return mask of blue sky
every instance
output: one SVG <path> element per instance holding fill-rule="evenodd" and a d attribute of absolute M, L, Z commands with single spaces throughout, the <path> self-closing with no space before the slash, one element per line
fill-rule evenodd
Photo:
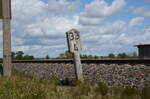
<path fill-rule="evenodd" d="M 109 19 L 106 20 L 111 22 L 117 19 L 119 19 L 123 20 L 128 21 L 132 18 L 137 16 L 139 16 L 129 12 L 129 9 L 126 9 L 124 12 L 120 13 L 120 15 L 112 17 Z M 127 4 L 126 7 L 131 7 L 132 6 L 137 7 L 142 6 L 146 6 L 150 7 L 149 5 L 149 1 L 147 0 L 125 0 Z M 81 5 L 78 10 L 80 14 L 80 11 L 84 10 L 84 9 L 87 3 L 88 5 L 90 3 L 94 0 L 80 0 L 81 4 Z M 111 5 L 114 0 L 105 0 L 107 3 Z M 145 25 L 149 25 L 149 21 L 150 21 L 149 19 L 146 19 L 145 22 L 146 22 Z M 67 1 L 71 2 L 74 1 L 78 1 L 76 0 L 68 0 Z M 47 3 L 49 1 L 47 0 L 41 0 Z"/>
<path fill-rule="evenodd" d="M 51 57 L 55 57 L 67 50 L 67 44 L 65 36 L 65 32 L 73 28 L 75 28 L 79 30 L 81 34 L 82 38 L 82 42 L 83 48 L 82 53 L 85 54 L 100 55 L 98 56 L 107 55 L 110 53 L 114 53 L 117 54 L 121 52 L 125 52 L 129 54 L 135 52 L 137 52 L 137 48 L 134 47 L 134 45 L 141 44 L 145 44 L 150 43 L 150 0 L 29 0 L 27 3 L 26 0 L 12 0 L 12 17 L 13 15 L 12 24 L 12 51 L 18 51 L 22 50 L 27 54 L 33 55 L 37 57 L 44 57 L 48 54 Z M 2 37 L 1 39 L 0 43 L 1 45 L 0 56 L 2 56 Z M 2 36 L 2 27 L 0 27 L 0 35 Z"/>

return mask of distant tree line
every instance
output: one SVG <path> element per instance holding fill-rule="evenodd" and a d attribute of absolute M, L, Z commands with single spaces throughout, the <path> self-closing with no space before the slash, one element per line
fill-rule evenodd
<path fill-rule="evenodd" d="M 134 52 L 130 54 L 122 53 L 120 53 L 116 55 L 112 53 L 111 52 L 108 56 L 108 58 L 138 58 L 138 56 L 136 52 Z"/>
<path fill-rule="evenodd" d="M 115 54 L 111 53 L 107 55 L 109 56 L 103 56 L 91 55 L 83 54 L 79 55 L 82 57 L 80 58 L 87 59 L 96 59 L 105 58 L 109 58 L 114 59 L 115 58 L 119 59 L 122 58 L 120 59 L 125 58 L 138 58 L 138 56 L 136 52 L 134 52 L 129 54 L 123 53 Z M 73 56 L 73 54 L 67 51 L 65 51 L 65 52 L 60 54 L 59 57 L 56 58 L 60 59 L 71 59 Z"/>
<path fill-rule="evenodd" d="M 25 55 L 23 51 L 20 51 L 16 52 L 12 52 L 12 59 L 15 60 L 33 60 L 34 58 L 34 56 L 30 55 Z"/>
<path fill-rule="evenodd" d="M 18 51 L 16 52 L 12 52 L 12 59 L 15 60 L 36 60 L 34 59 L 38 60 L 42 60 L 45 59 L 43 60 L 56 59 L 71 59 L 73 58 L 73 54 L 68 51 L 63 52 L 65 53 L 60 53 L 58 57 L 54 58 L 50 58 L 50 57 L 51 56 L 47 55 L 43 58 L 36 58 L 32 55 L 28 55 L 26 54 L 22 51 Z M 91 55 L 83 54 L 80 55 L 82 59 L 127 59 L 138 58 L 138 56 L 136 52 L 134 52 L 129 54 L 125 53 L 119 53 L 117 54 L 111 53 L 106 56 Z M 1 61 L 3 59 L 1 58 L 0 58 Z"/>
<path fill-rule="evenodd" d="M 32 55 L 28 55 L 26 54 L 22 51 L 18 51 L 16 52 L 12 52 L 12 59 L 15 60 L 41 60 L 45 59 L 43 60 L 47 59 L 45 60 L 52 59 L 48 56 L 50 55 L 47 55 L 43 58 L 36 58 Z"/>
<path fill-rule="evenodd" d="M 106 56 L 102 56 L 92 55 L 87 55 L 85 54 L 81 55 L 81 58 L 86 58 L 84 59 L 89 58 L 89 59 L 92 58 L 99 59 L 97 58 L 101 59 L 99 58 L 105 58 L 116 59 L 114 58 L 118 59 L 122 58 L 120 59 L 125 58 L 138 58 L 137 54 L 135 52 L 133 53 L 130 55 L 129 55 L 125 53 L 120 53 L 116 55 L 116 54 L 111 53 Z"/>

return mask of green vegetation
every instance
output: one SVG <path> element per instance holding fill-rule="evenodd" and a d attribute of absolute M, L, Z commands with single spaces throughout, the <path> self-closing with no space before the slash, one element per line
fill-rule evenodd
<path fill-rule="evenodd" d="M 82 54 L 79 56 L 83 59 L 134 59 L 138 58 L 138 56 L 136 52 L 132 52 L 134 53 L 128 53 L 130 54 L 125 53 L 121 53 L 115 54 L 111 53 L 107 55 L 109 56 L 102 56 L 92 55 Z M 73 54 L 67 51 L 65 51 L 65 52 L 60 54 L 59 57 L 55 58 L 56 59 L 72 59 L 73 58 Z"/>
<path fill-rule="evenodd" d="M 24 52 L 22 51 L 17 51 L 19 52 L 14 53 L 16 52 L 12 52 L 12 59 L 15 60 L 33 60 L 34 58 L 34 56 L 28 55 L 24 55 Z"/>
<path fill-rule="evenodd" d="M 61 85 L 59 81 L 55 79 L 56 80 L 48 80 L 44 79 L 40 80 L 29 76 L 25 76 L 24 74 L 16 73 L 10 78 L 8 78 L 0 77 L 0 99 L 149 99 L 150 95 L 150 87 L 146 87 L 140 90 L 133 88 L 128 87 L 126 88 L 109 88 L 105 85 L 101 83 L 97 84 L 92 83 L 85 81 L 84 83 L 80 82 L 76 82 L 75 86 L 59 86 Z"/>
<path fill-rule="evenodd" d="M 64 51 L 66 52 L 60 54 L 59 57 L 56 58 L 60 59 L 72 59 L 73 58 L 73 54 L 68 51 Z"/>
<path fill-rule="evenodd" d="M 49 55 L 46 55 L 45 59 L 50 59 Z"/>
<path fill-rule="evenodd" d="M 17 52 L 12 52 L 12 59 L 15 60 L 43 60 L 47 59 L 45 60 L 56 59 L 73 59 L 73 53 L 68 52 L 70 51 L 65 51 L 64 53 L 60 53 L 58 57 L 52 58 L 51 59 L 49 55 L 44 56 L 46 57 L 40 58 L 36 58 L 32 55 L 25 55 L 23 51 L 19 51 Z M 131 53 L 127 53 L 129 54 L 125 53 L 119 53 L 117 54 L 111 53 L 106 56 L 89 55 L 85 54 L 81 54 L 80 57 L 83 59 L 137 59 L 138 57 L 137 53 L 135 52 Z M 1 58 L 0 60 L 2 60 Z"/>

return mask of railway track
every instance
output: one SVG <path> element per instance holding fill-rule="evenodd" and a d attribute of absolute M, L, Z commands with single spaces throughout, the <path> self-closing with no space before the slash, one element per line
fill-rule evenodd
<path fill-rule="evenodd" d="M 150 59 L 141 60 L 139 59 L 125 59 L 111 60 L 106 59 L 108 60 L 100 60 L 88 59 L 84 59 L 83 58 L 82 63 L 94 63 L 109 64 L 146 64 L 150 65 Z M 26 60 L 16 61 L 12 61 L 12 63 L 73 63 L 73 60 L 67 59 L 58 59 L 60 60 L 57 59 L 55 60 Z M 2 64 L 2 61 L 0 61 L 0 64 Z"/>

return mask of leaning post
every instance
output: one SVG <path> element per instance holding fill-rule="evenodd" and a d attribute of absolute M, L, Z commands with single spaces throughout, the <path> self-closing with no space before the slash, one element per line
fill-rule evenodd
<path fill-rule="evenodd" d="M 76 79 L 82 81 L 84 80 L 83 76 L 83 72 L 82 67 L 80 55 L 81 46 L 80 35 L 79 31 L 75 30 L 77 29 L 73 29 L 67 32 L 66 33 L 68 45 L 69 52 L 73 53 L 74 63 L 75 71 L 76 75 Z"/>
<path fill-rule="evenodd" d="M 11 75 L 12 70 L 11 57 L 11 0 L 1 0 L 2 2 L 2 11 L 3 27 L 3 76 L 10 77 Z"/>

